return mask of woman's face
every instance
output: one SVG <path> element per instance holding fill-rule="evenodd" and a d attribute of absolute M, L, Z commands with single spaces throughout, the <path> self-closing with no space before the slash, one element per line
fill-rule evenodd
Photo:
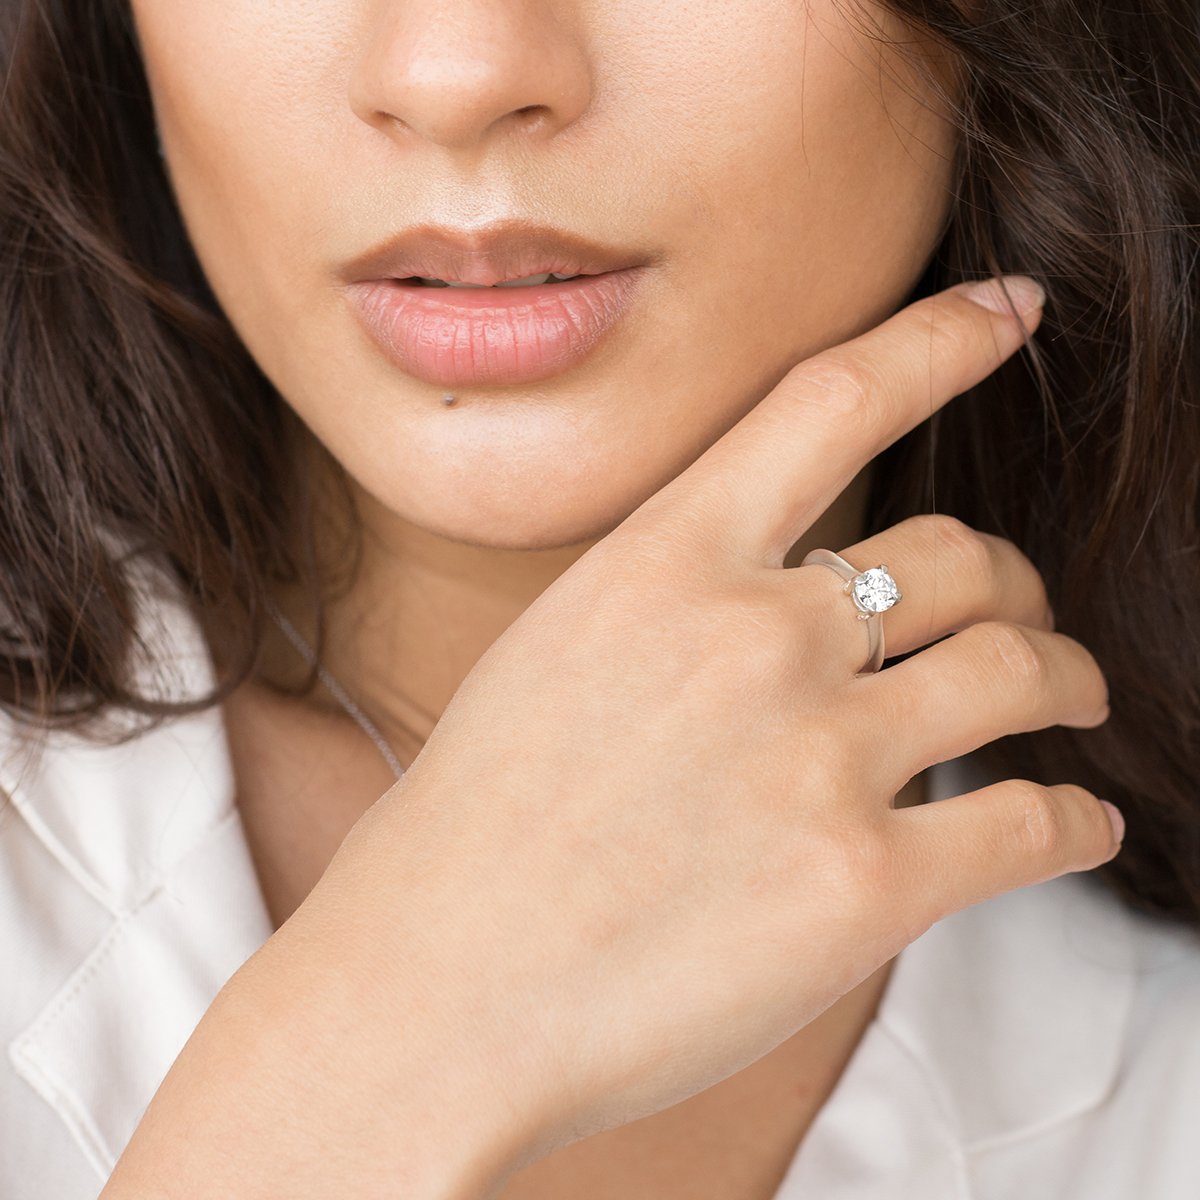
<path fill-rule="evenodd" d="M 191 241 L 220 304 L 263 371 L 379 510 L 455 540 L 499 547 L 542 548 L 601 537 L 742 417 L 798 361 L 875 324 L 904 301 L 937 242 L 950 202 L 954 132 L 929 82 L 885 39 L 913 37 L 885 8 L 843 0 L 359 0 L 131 0 L 171 179 Z M 609 267 L 643 264 L 627 275 L 519 289 L 470 290 L 351 280 L 408 273 L 481 283 L 496 264 L 475 235 L 512 220 L 552 227 L 611 249 Z M 461 231 L 465 253 L 451 264 L 435 254 L 421 269 L 411 254 L 369 271 L 363 257 L 390 237 L 427 224 Z M 407 357 L 395 357 L 366 332 L 362 305 L 390 321 Z M 547 252 L 526 260 L 530 271 L 550 269 Z"/>

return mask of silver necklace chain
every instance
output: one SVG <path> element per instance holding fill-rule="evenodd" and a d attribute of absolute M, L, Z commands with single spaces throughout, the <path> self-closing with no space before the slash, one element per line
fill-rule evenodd
<path fill-rule="evenodd" d="M 347 712 L 363 730 L 377 747 L 399 780 L 406 773 L 390 745 L 366 715 L 318 660 L 316 654 L 290 621 L 268 597 L 266 602 L 271 614 L 296 650 L 315 668 L 320 679 Z"/>

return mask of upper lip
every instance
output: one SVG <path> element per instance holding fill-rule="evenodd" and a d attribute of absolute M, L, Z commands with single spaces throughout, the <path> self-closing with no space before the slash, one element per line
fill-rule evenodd
<path fill-rule="evenodd" d="M 605 246 L 574 233 L 518 219 L 510 219 L 469 231 L 431 224 L 416 226 L 384 239 L 349 263 L 347 278 L 351 281 L 420 277 L 485 285 L 551 272 L 562 275 L 595 274 L 642 265 L 648 256 L 637 251 Z"/>

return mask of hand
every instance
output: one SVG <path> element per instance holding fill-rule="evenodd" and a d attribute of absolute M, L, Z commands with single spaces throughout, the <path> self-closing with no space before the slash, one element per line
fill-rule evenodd
<path fill-rule="evenodd" d="M 886 561 L 907 595 L 885 618 L 889 654 L 928 647 L 880 673 L 859 676 L 868 641 L 837 576 L 823 565 L 780 570 L 785 553 L 873 456 L 939 406 L 988 375 L 1023 342 L 1018 319 L 972 302 L 961 287 L 918 301 L 868 333 L 804 361 L 726 435 L 565 572 L 490 648 L 461 686 L 407 775 L 359 821 L 299 913 L 343 937 L 352 914 L 370 926 L 363 952 L 387 978 L 392 954 L 429 969 L 449 1032 L 468 1044 L 519 1120 L 518 1165 L 573 1140 L 675 1104 L 750 1064 L 794 1033 L 946 914 L 1003 891 L 1102 863 L 1118 850 L 1106 809 L 1081 787 L 1012 780 L 930 805 L 894 809 L 893 798 L 919 771 L 1012 732 L 1060 724 L 1091 727 L 1107 718 L 1106 681 L 1089 651 L 1053 629 L 1042 578 L 1016 546 L 944 516 L 917 516 L 840 552 L 862 568 Z"/>

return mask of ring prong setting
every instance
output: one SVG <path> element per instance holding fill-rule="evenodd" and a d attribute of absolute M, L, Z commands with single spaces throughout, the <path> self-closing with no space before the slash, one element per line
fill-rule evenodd
<path fill-rule="evenodd" d="M 848 582 L 847 588 L 860 611 L 859 616 L 864 620 L 887 610 L 901 599 L 901 594 L 885 563 L 861 572 Z"/>

